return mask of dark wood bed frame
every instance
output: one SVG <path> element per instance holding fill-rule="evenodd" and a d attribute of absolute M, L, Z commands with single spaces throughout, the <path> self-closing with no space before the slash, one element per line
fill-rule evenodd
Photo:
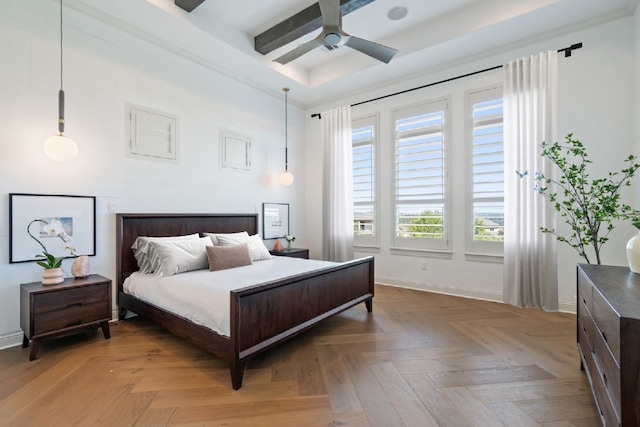
<path fill-rule="evenodd" d="M 258 214 L 116 214 L 116 236 L 118 303 L 122 320 L 127 310 L 150 319 L 171 333 L 229 362 L 233 389 L 237 390 L 241 387 L 244 371 L 249 358 L 278 344 L 296 335 L 329 317 L 364 302 L 368 312 L 372 312 L 372 299 L 374 295 L 374 262 L 373 257 L 359 259 L 319 270 L 232 291 L 230 297 L 230 337 L 226 337 L 184 318 L 137 299 L 123 292 L 123 283 L 126 277 L 138 269 L 131 247 L 137 236 L 173 236 L 206 232 L 228 233 L 246 231 L 251 235 L 258 233 Z"/>

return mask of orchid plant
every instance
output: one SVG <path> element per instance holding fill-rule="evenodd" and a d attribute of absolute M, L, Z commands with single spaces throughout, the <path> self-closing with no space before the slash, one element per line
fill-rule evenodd
<path fill-rule="evenodd" d="M 45 223 L 41 230 L 51 237 L 59 237 L 63 242 L 63 247 L 72 255 L 76 255 L 77 250 L 70 236 L 66 233 L 62 224 L 59 219 L 54 218 L 49 221 L 41 219 L 35 219 L 30 222 L 27 227 L 27 232 L 31 238 L 39 244 L 43 250 L 42 254 L 36 255 L 36 258 L 41 258 L 43 259 L 35 262 L 45 269 L 51 269 L 60 268 L 64 257 L 56 257 L 49 252 L 42 242 L 30 233 L 30 226 L 35 222 Z"/>

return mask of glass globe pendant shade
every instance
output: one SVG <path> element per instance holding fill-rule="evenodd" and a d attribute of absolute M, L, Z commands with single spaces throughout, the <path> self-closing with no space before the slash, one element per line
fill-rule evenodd
<path fill-rule="evenodd" d="M 72 160 L 76 158 L 78 154 L 78 146 L 74 140 L 61 134 L 50 137 L 46 139 L 43 146 L 45 154 L 50 158 L 56 161 L 63 162 Z"/>
<path fill-rule="evenodd" d="M 288 186 L 292 184 L 294 181 L 294 177 L 292 173 L 287 170 L 286 170 L 280 174 L 279 180 L 280 184 L 284 186 Z"/>

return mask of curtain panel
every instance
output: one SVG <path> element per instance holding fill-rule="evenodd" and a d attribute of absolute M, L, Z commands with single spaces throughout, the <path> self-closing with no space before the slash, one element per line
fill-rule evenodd
<path fill-rule="evenodd" d="M 353 245 L 354 235 L 353 224 L 354 220 L 353 207 L 353 176 L 351 115 L 350 106 L 344 106 L 321 112 L 323 127 L 324 158 L 323 173 L 323 259 L 330 261 L 342 262 L 353 259 L 354 255 Z"/>
<path fill-rule="evenodd" d="M 542 141 L 553 142 L 557 141 L 557 51 L 551 51 L 508 62 L 504 67 L 504 122 L 505 166 L 505 229 L 503 298 L 506 303 L 521 307 L 533 307 L 551 311 L 558 311 L 557 252 L 555 236 L 540 231 L 540 227 L 555 228 L 555 213 L 552 206 L 535 191 L 535 172 L 543 172 L 546 176 L 553 177 L 555 172 L 553 165 L 541 156 L 541 145 Z"/>

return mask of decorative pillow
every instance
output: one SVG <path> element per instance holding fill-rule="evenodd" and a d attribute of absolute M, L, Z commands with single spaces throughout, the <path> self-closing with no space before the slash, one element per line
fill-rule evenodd
<path fill-rule="evenodd" d="M 213 233 L 203 232 L 202 234 L 211 238 L 211 240 L 214 246 L 218 246 L 220 245 L 218 241 L 218 236 L 222 236 L 230 238 L 236 238 L 236 244 L 242 243 L 246 242 L 246 241 L 249 236 L 247 232 L 243 231 L 244 232 L 232 233 Z"/>
<path fill-rule="evenodd" d="M 243 236 L 222 236 L 220 235 L 217 237 L 219 246 L 237 245 L 239 243 L 247 243 L 248 245 L 251 261 L 255 262 L 256 261 L 272 259 L 271 255 L 258 234 L 247 236 L 243 242 L 238 242 Z"/>
<path fill-rule="evenodd" d="M 138 266 L 141 273 L 152 273 L 154 269 L 151 269 L 148 256 L 149 246 L 150 242 L 185 240 L 195 240 L 199 239 L 199 233 L 180 236 L 158 237 L 154 237 L 140 236 L 136 238 L 131 248 L 137 261 Z"/>
<path fill-rule="evenodd" d="M 247 243 L 227 246 L 207 246 L 206 250 L 210 271 L 214 271 L 244 266 L 252 264 L 249 253 L 249 249 Z"/>
<path fill-rule="evenodd" d="M 148 256 L 153 274 L 158 277 L 164 277 L 173 275 L 179 273 L 207 268 L 207 257 L 206 248 L 210 243 L 209 237 L 204 237 L 197 240 L 186 240 L 160 241 L 150 242 L 150 246 Z"/>

